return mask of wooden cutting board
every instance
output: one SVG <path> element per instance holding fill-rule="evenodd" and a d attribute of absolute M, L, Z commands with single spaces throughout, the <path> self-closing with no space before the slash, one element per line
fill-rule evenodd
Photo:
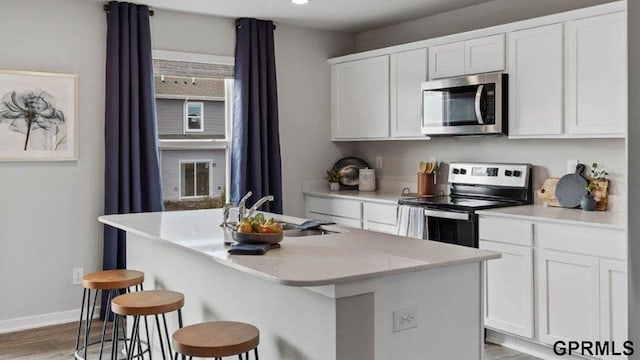
<path fill-rule="evenodd" d="M 557 199 L 555 195 L 556 191 L 556 187 L 560 178 L 552 177 L 546 179 L 542 185 L 537 191 L 538 196 L 544 201 L 546 205 L 556 207 L 561 207 L 561 206 Z"/>

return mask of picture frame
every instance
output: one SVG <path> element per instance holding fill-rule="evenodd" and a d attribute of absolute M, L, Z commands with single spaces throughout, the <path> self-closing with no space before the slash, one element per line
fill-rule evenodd
<path fill-rule="evenodd" d="M 72 74 L 9 70 L 0 70 L 0 162 L 9 161 L 77 161 L 77 145 L 78 129 L 77 123 L 78 105 L 78 75 Z"/>

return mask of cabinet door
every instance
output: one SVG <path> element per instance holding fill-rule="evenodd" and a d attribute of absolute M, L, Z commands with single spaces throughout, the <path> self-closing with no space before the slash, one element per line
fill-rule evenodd
<path fill-rule="evenodd" d="M 560 340 L 595 341 L 599 339 L 599 280 L 598 259 L 594 257 L 570 254 L 540 248 L 538 252 L 538 276 L 539 336 L 541 341 L 550 344 Z"/>
<path fill-rule="evenodd" d="M 385 138 L 389 137 L 389 55 L 337 64 L 332 67 L 332 135 L 334 140 L 345 139 L 358 139 Z"/>
<path fill-rule="evenodd" d="M 563 24 L 558 24 L 546 26 L 514 32 L 508 34 L 509 94 L 509 136 L 515 136 L 560 135 L 563 131 L 564 110 L 563 105 Z"/>
<path fill-rule="evenodd" d="M 533 249 L 529 247 L 511 245 L 485 241 L 481 240 L 479 244 L 480 249 L 486 249 L 502 253 L 502 258 L 488 261 L 485 267 L 485 315 L 484 322 L 485 326 L 493 328 L 529 338 L 533 338 L 534 334 L 533 321 L 534 312 L 533 307 Z"/>
<path fill-rule="evenodd" d="M 567 110 L 566 117 L 568 134 L 624 135 L 626 130 L 627 110 L 626 106 L 627 92 L 626 39 L 626 13 L 615 13 L 568 22 L 566 26 L 567 58 L 566 71 L 567 93 Z"/>
<path fill-rule="evenodd" d="M 391 136 L 395 138 L 420 137 L 425 137 L 421 134 L 422 108 L 421 83 L 427 80 L 427 48 L 398 53 L 391 55 Z"/>
<path fill-rule="evenodd" d="M 505 37 L 503 33 L 498 35 L 490 36 L 465 41 L 465 74 L 475 74 L 489 72 L 501 71 L 505 69 Z"/>
<path fill-rule="evenodd" d="M 434 79 L 441 78 L 464 75 L 465 71 L 465 42 L 457 42 L 455 43 L 440 45 L 429 48 L 429 79 Z"/>
<path fill-rule="evenodd" d="M 614 341 L 617 347 L 622 345 L 628 338 L 627 324 L 628 322 L 627 297 L 627 263 L 623 261 L 602 259 L 600 261 L 600 339 L 603 341 Z M 617 359 L 623 358 L 621 357 L 614 357 Z"/>

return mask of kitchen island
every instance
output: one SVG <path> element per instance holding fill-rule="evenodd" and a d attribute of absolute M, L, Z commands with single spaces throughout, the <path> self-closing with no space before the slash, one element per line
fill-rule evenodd
<path fill-rule="evenodd" d="M 483 340 L 483 277 L 484 261 L 500 257 L 499 253 L 336 226 L 324 226 L 332 234 L 302 237 L 285 237 L 280 247 L 262 256 L 228 255 L 224 240 L 230 233 L 218 225 L 222 222 L 222 210 L 208 210 L 102 216 L 100 222 L 127 231 L 127 268 L 145 271 L 145 289 L 164 288 L 179 291 L 185 294 L 184 320 L 186 324 L 215 320 L 235 320 L 253 324 L 261 330 L 260 354 L 263 359 L 481 359 Z M 279 221 L 302 223 L 304 219 L 273 215 Z"/>

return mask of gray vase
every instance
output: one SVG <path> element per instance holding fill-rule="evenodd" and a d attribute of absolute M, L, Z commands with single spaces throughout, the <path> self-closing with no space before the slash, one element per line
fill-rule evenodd
<path fill-rule="evenodd" d="M 597 203 L 593 196 L 589 194 L 584 194 L 582 197 L 580 204 L 582 209 L 585 211 L 594 211 L 596 208 Z"/>

